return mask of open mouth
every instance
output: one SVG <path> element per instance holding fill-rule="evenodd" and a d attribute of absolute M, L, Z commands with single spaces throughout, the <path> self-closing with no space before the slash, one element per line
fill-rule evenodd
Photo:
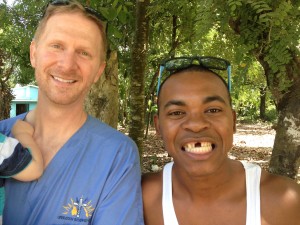
<path fill-rule="evenodd" d="M 63 79 L 58 77 L 52 76 L 54 79 L 55 80 L 56 80 L 63 83 L 75 83 L 76 81 L 75 80 L 71 80 Z"/>
<path fill-rule="evenodd" d="M 188 143 L 182 147 L 182 150 L 188 152 L 198 154 L 202 154 L 210 152 L 214 149 L 215 145 L 209 142 L 190 142 L 192 143 Z"/>

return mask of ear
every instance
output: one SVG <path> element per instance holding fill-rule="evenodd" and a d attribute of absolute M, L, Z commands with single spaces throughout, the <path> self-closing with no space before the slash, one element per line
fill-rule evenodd
<path fill-rule="evenodd" d="M 99 79 L 103 73 L 104 70 L 106 66 L 106 62 L 104 62 L 100 64 L 97 74 L 94 79 L 94 83 L 96 83 Z"/>
<path fill-rule="evenodd" d="M 232 110 L 233 122 L 233 130 L 235 134 L 236 132 L 236 111 L 234 110 Z"/>
<path fill-rule="evenodd" d="M 30 61 L 33 68 L 35 68 L 36 62 L 35 58 L 36 52 L 36 42 L 33 40 L 30 45 Z"/>
<path fill-rule="evenodd" d="M 161 136 L 159 122 L 159 117 L 156 113 L 154 116 L 154 122 L 156 133 L 157 136 Z"/>

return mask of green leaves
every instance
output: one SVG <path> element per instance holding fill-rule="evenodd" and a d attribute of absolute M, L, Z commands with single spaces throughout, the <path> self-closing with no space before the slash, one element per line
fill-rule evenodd
<path fill-rule="evenodd" d="M 230 6 L 231 15 L 234 16 L 235 14 L 236 9 L 241 6 L 243 5 L 243 0 L 229 0 L 228 2 L 229 8 Z"/>
<path fill-rule="evenodd" d="M 150 91 L 147 86 L 153 86 L 152 77 L 157 71 L 159 62 L 163 59 L 175 55 L 213 55 L 229 59 L 233 65 L 233 88 L 238 98 L 244 84 L 254 81 L 258 84 L 264 83 L 264 75 L 268 77 L 270 83 L 280 91 L 288 90 L 293 81 L 287 74 L 287 69 L 293 59 L 293 56 L 299 56 L 299 41 L 300 33 L 299 20 L 300 16 L 299 7 L 299 1 L 263 0 L 183 0 L 179 1 L 167 0 L 152 0 L 146 14 L 149 19 L 150 28 L 146 72 L 146 91 Z M 3 3 L 0 7 L 0 28 L 2 32 L 0 36 L 0 47 L 12 56 L 13 62 L 18 66 L 15 70 L 16 80 L 30 83 L 33 79 L 33 72 L 30 67 L 28 47 L 39 15 L 46 1 L 17 0 L 15 6 L 6 12 Z M 127 92 L 126 77 L 130 76 L 130 60 L 135 29 L 135 0 L 90 0 L 90 6 L 101 12 L 108 22 L 108 34 L 110 45 L 110 49 L 118 51 L 119 68 L 121 92 Z M 261 66 L 257 69 L 258 59 L 269 74 L 265 75 Z M 300 76 L 300 73 L 294 72 L 295 76 Z M 122 95 L 121 98 L 126 101 Z M 239 65 L 247 65 L 243 67 Z"/>

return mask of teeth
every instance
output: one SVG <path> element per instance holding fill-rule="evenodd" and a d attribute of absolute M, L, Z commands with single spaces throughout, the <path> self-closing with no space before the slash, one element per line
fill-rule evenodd
<path fill-rule="evenodd" d="M 203 142 L 199 143 L 188 143 L 188 144 L 184 146 L 185 151 L 187 152 L 196 153 L 200 154 L 205 153 L 212 151 L 212 143 L 208 142 Z"/>
<path fill-rule="evenodd" d="M 73 80 L 66 80 L 58 77 L 54 77 L 55 80 L 66 83 L 72 83 L 76 81 Z"/>

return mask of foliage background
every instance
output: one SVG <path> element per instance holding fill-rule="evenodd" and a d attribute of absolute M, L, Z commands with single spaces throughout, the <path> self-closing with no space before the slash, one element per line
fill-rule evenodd
<path fill-rule="evenodd" d="M 299 58 L 300 14 L 299 10 L 300 1 L 296 0 L 201 0 L 162 1 L 158 0 L 141 1 L 137 0 L 82 0 L 81 2 L 101 12 L 108 22 L 109 54 L 116 53 L 119 103 L 116 123 L 131 131 L 130 134 L 137 133 L 141 135 L 147 134 L 147 129 L 155 109 L 155 88 L 159 64 L 163 59 L 183 55 L 210 55 L 228 59 L 232 65 L 232 95 L 234 107 L 238 113 L 238 120 L 256 123 L 258 120 L 271 121 L 276 128 L 278 123 L 274 149 L 281 150 L 287 148 L 286 152 L 278 152 L 274 155 L 280 155 L 273 167 L 288 168 L 281 171 L 274 169 L 275 172 L 293 177 L 300 164 L 299 137 L 300 128 L 299 98 L 300 62 Z M 13 87 L 16 83 L 23 84 L 35 84 L 33 72 L 29 62 L 29 44 L 33 36 L 33 32 L 48 1 L 42 0 L 33 1 L 25 0 L 15 0 L 14 4 L 10 6 L 4 0 L 0 5 L 0 74 L 1 82 Z M 296 136 L 289 136 L 287 120 L 293 120 Z M 142 67 L 140 73 L 142 83 L 138 93 L 134 91 L 139 73 L 137 67 Z M 141 35 L 145 35 L 146 39 L 141 49 L 134 50 Z M 146 121 L 134 128 L 133 118 L 142 118 Z M 147 8 L 141 16 L 139 9 Z M 139 23 L 145 26 L 142 32 Z M 143 99 L 136 104 L 135 99 Z M 288 147 L 283 144 L 290 143 Z M 145 62 L 142 66 L 139 62 Z M 141 18 L 145 19 L 140 23 Z"/>
<path fill-rule="evenodd" d="M 207 12 L 212 12 L 210 0 L 205 4 L 196 4 L 191 1 L 166 1 L 162 4 L 158 1 L 153 1 L 148 9 L 148 13 L 151 17 L 147 60 L 145 96 L 150 96 L 154 94 L 155 88 L 149 88 L 161 61 L 166 58 L 176 55 L 210 55 L 222 57 L 230 60 L 233 66 L 233 102 L 242 120 L 253 121 L 260 118 L 259 101 L 260 97 L 259 88 L 266 86 L 262 69 L 252 57 L 247 55 L 247 49 L 242 46 L 237 47 L 235 37 L 228 37 L 219 32 L 222 21 L 216 24 L 214 16 Z M 1 69 L 13 68 L 10 78 L 10 86 L 12 87 L 17 83 L 24 85 L 29 84 L 35 84 L 34 73 L 29 61 L 29 46 L 33 33 L 47 1 L 16 0 L 11 7 L 1 3 L 0 49 L 7 53 L 6 57 L 3 57 L 5 64 Z M 120 108 L 119 123 L 125 126 L 129 120 L 129 104 L 128 99 L 129 77 L 131 73 L 131 55 L 134 29 L 134 1 L 108 0 L 106 1 L 89 1 L 90 5 L 102 13 L 109 22 L 109 31 L 110 49 L 118 51 L 119 71 L 119 96 Z M 270 94 L 267 94 L 267 117 L 262 119 L 274 121 L 276 113 Z M 177 17 L 176 36 L 172 43 L 173 15 Z M 223 26 L 228 27 L 228 23 Z"/>

